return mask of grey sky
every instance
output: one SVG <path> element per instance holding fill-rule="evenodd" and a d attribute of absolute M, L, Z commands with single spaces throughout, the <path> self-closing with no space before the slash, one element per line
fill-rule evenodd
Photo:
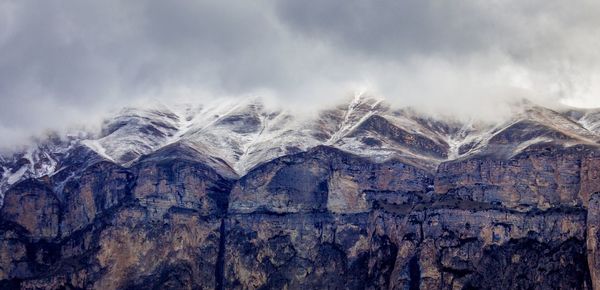
<path fill-rule="evenodd" d="M 208 97 L 264 95 L 288 104 L 303 104 L 305 108 L 336 100 L 358 90 L 367 90 L 399 105 L 410 105 L 435 113 L 477 117 L 502 116 L 505 101 L 526 97 L 549 103 L 561 101 L 580 106 L 600 106 L 600 17 L 600 1 L 526 0 L 455 1 L 391 0 L 366 1 L 354 0 L 286 1 L 156 1 L 0 0 L 0 127 L 1 145 L 16 144 L 48 128 L 57 129 L 97 120 L 108 110 L 130 103 L 153 99 L 164 100 L 201 100 Z"/>

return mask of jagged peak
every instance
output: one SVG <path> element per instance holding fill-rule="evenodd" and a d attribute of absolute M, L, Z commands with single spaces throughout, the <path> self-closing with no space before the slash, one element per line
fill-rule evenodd
<path fill-rule="evenodd" d="M 103 133 L 99 135 L 78 133 L 65 138 L 52 135 L 37 143 L 20 151 L 21 157 L 31 150 L 41 157 L 29 158 L 26 167 L 18 165 L 19 155 L 15 153 L 0 155 L 0 166 L 2 173 L 0 191 L 21 178 L 36 177 L 60 170 L 61 156 L 76 144 L 85 146 L 106 160 L 125 166 L 131 166 L 141 158 L 173 144 L 185 143 L 203 154 L 223 161 L 239 175 L 245 174 L 250 168 L 278 157 L 304 151 L 322 144 L 378 161 L 384 161 L 393 158 L 407 158 L 428 167 L 434 167 L 441 162 L 465 157 L 485 151 L 492 139 L 518 122 L 529 121 L 542 125 L 570 137 L 560 142 L 566 146 L 579 143 L 597 145 L 600 138 L 600 110 L 585 110 L 548 108 L 526 101 L 514 106 L 520 106 L 511 119 L 501 123 L 489 124 L 474 120 L 467 122 L 428 115 L 410 107 L 396 108 L 387 103 L 384 99 L 366 94 L 357 94 L 335 106 L 325 108 L 313 116 L 300 115 L 288 107 L 271 106 L 264 98 L 256 97 L 244 99 L 217 99 L 205 103 L 155 104 L 125 108 L 104 124 Z M 394 142 L 389 133 L 381 132 L 377 129 L 365 130 L 361 125 L 374 117 L 381 118 L 411 138 L 428 139 L 445 150 L 438 155 L 424 154 L 422 148 L 411 148 L 402 143 Z M 548 138 L 526 139 L 512 145 L 518 151 Z"/>

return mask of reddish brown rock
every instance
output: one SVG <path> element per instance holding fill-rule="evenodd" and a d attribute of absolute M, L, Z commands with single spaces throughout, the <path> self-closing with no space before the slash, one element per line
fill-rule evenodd
<path fill-rule="evenodd" d="M 13 289 L 296 289 L 549 289 L 591 289 L 598 277 L 598 193 L 598 157 L 592 148 L 581 146 L 566 147 L 545 144 L 533 146 L 514 156 L 481 155 L 442 164 L 436 174 L 405 160 L 378 162 L 324 146 L 301 153 L 285 156 L 259 166 L 238 180 L 229 166 L 176 143 L 155 154 L 143 157 L 128 169 L 106 162 L 89 164 L 61 187 L 57 178 L 24 182 L 10 189 L 0 213 L 0 288 Z"/>
<path fill-rule="evenodd" d="M 439 166 L 435 181 L 435 191 L 439 194 L 450 194 L 464 197 L 476 201 L 491 203 L 499 203 L 504 206 L 520 210 L 539 209 L 546 209 L 557 206 L 569 206 L 582 207 L 586 205 L 590 192 L 598 186 L 592 163 L 597 159 L 595 151 L 583 146 L 574 146 L 566 149 L 559 145 L 543 144 L 530 147 L 519 154 L 508 159 L 501 158 L 491 155 L 476 156 L 465 159 L 443 163 Z"/>
<path fill-rule="evenodd" d="M 56 237 L 59 232 L 59 224 L 60 204 L 58 199 L 52 190 L 48 185 L 36 180 L 31 179 L 20 183 L 6 193 L 3 206 L 0 210 L 0 216 L 3 220 L 13 222 L 27 231 L 28 236 L 34 239 L 51 239 Z"/>
<path fill-rule="evenodd" d="M 380 192 L 426 192 L 434 177 L 425 170 L 394 160 L 383 163 L 373 163 L 367 159 L 358 157 L 333 148 L 321 146 L 307 152 L 283 157 L 258 167 L 238 181 L 231 192 L 229 209 L 231 213 L 242 213 L 263 212 L 286 213 L 317 212 L 330 211 L 336 213 L 356 213 L 369 211 L 371 200 Z"/>
<path fill-rule="evenodd" d="M 153 218 L 160 219 L 172 207 L 192 209 L 205 216 L 214 215 L 220 216 L 226 214 L 229 191 L 234 180 L 237 176 L 231 168 L 212 167 L 205 163 L 199 162 L 204 157 L 192 149 L 180 144 L 174 144 L 140 160 L 134 167 L 136 174 L 136 185 L 133 191 L 133 197 L 143 205 L 148 207 Z"/>
<path fill-rule="evenodd" d="M 593 289 L 600 289 L 600 192 L 596 192 L 590 198 L 587 219 L 587 262 L 588 262 Z"/>
<path fill-rule="evenodd" d="M 108 162 L 101 162 L 90 167 L 79 177 L 68 182 L 64 187 L 62 197 L 64 206 L 61 224 L 61 232 L 63 237 L 68 236 L 74 232 L 93 223 L 94 219 L 105 211 L 122 204 L 128 198 L 130 198 L 130 188 L 133 178 L 133 174 L 121 167 Z"/>

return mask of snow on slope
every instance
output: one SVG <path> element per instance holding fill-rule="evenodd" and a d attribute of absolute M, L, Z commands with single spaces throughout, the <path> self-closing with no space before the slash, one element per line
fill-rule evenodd
<path fill-rule="evenodd" d="M 584 128 L 590 132 L 595 133 L 596 135 L 600 134 L 600 109 L 589 109 L 587 110 L 569 110 L 563 113 L 563 114 L 579 124 Z"/>
<path fill-rule="evenodd" d="M 87 140 L 85 144 L 102 156 L 121 164 L 126 164 L 136 159 L 142 155 L 147 154 L 161 147 L 177 133 L 180 123 L 180 117 L 164 106 L 157 106 L 145 109 L 127 108 L 121 111 L 115 118 L 110 120 L 105 123 L 100 138 L 93 140 Z"/>
<path fill-rule="evenodd" d="M 51 135 L 45 140 L 39 142 L 33 146 L 16 152 L 7 156 L 3 156 L 0 160 L 0 205 L 3 193 L 11 186 L 27 178 L 38 178 L 51 175 L 57 170 L 59 162 L 71 149 L 83 135 L 79 136 L 68 136 L 62 137 Z"/>
<path fill-rule="evenodd" d="M 239 175 L 243 175 L 254 166 L 284 155 L 303 151 L 319 145 L 327 145 L 380 161 L 396 158 L 433 170 L 442 162 L 488 152 L 507 152 L 509 157 L 534 144 L 542 142 L 557 142 L 566 146 L 574 144 L 597 144 L 600 139 L 600 110 L 574 110 L 559 112 L 527 104 L 511 119 L 499 124 L 485 124 L 473 122 L 444 121 L 425 116 L 411 109 L 393 109 L 381 99 L 369 97 L 359 94 L 345 104 L 323 110 L 314 117 L 300 116 L 289 110 L 269 108 L 258 98 L 242 100 L 217 100 L 204 104 L 181 104 L 170 106 L 157 104 L 142 108 L 127 108 L 118 113 L 115 117 L 104 122 L 102 131 L 98 134 L 83 133 L 65 138 L 52 137 L 31 147 L 8 156 L 0 156 L 0 194 L 14 184 L 27 178 L 39 178 L 43 176 L 52 176 L 63 169 L 62 159 L 81 144 L 96 153 L 101 158 L 128 167 L 142 157 L 174 143 L 188 146 L 209 157 L 222 160 Z"/>

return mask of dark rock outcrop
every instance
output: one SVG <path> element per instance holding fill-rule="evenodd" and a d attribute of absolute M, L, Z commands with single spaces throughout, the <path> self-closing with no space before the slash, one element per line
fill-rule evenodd
<path fill-rule="evenodd" d="M 10 222 L 23 229 L 32 240 L 47 239 L 55 238 L 59 233 L 59 217 L 61 210 L 61 206 L 57 197 L 50 187 L 41 181 L 30 179 L 18 184 L 6 193 L 3 206 L 0 212 L 0 216 L 4 222 Z"/>
<path fill-rule="evenodd" d="M 197 288 L 211 289 L 216 287 L 217 260 L 220 249 L 222 218 L 227 208 L 227 196 L 233 183 L 231 179 L 223 177 L 203 163 L 192 162 L 185 155 L 150 156 L 128 169 L 106 162 L 92 164 L 77 177 L 69 180 L 58 197 L 50 186 L 34 180 L 24 181 L 7 192 L 5 204 L 1 211 L 0 243 L 3 247 L 0 254 L 0 288 L 47 289 L 133 289 L 145 288 L 166 289 Z"/>
<path fill-rule="evenodd" d="M 436 171 L 399 159 L 377 162 L 326 146 L 320 146 L 301 153 L 281 157 L 256 167 L 240 178 L 223 161 L 205 156 L 183 144 L 173 144 L 140 159 L 127 168 L 105 161 L 88 164 L 72 178 L 27 180 L 15 185 L 7 192 L 0 213 L 0 288 L 7 289 L 409 289 L 597 289 L 600 272 L 600 155 L 596 148 L 578 145 L 569 147 L 544 143 L 529 147 L 514 156 L 479 154 L 441 164 Z"/>

